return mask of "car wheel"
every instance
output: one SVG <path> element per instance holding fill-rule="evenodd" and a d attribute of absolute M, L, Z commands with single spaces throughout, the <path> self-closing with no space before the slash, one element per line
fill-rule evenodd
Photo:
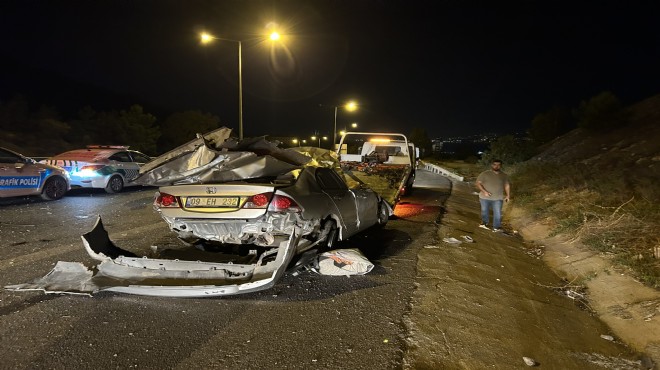
<path fill-rule="evenodd" d="M 41 194 L 41 198 L 45 200 L 55 200 L 59 199 L 63 197 L 67 190 L 67 185 L 66 180 L 60 177 L 56 176 L 48 179 L 44 186 L 43 190 Z"/>
<path fill-rule="evenodd" d="M 122 178 L 119 176 L 112 176 L 108 182 L 108 183 L 105 188 L 106 193 L 118 193 L 122 191 L 124 187 L 124 183 Z"/>
<path fill-rule="evenodd" d="M 326 235 L 324 241 L 320 243 L 319 251 L 321 251 L 333 249 L 337 245 L 338 241 L 339 233 L 338 229 L 334 220 L 327 220 L 323 225 L 322 235 Z"/>
<path fill-rule="evenodd" d="M 405 185 L 405 191 L 404 195 L 406 196 L 410 196 L 412 194 L 413 190 L 413 185 L 412 183 Z"/>
<path fill-rule="evenodd" d="M 386 225 L 389 220 L 389 214 L 388 207 L 384 204 L 385 200 L 381 200 L 378 207 L 377 224 L 377 225 L 382 227 Z"/>

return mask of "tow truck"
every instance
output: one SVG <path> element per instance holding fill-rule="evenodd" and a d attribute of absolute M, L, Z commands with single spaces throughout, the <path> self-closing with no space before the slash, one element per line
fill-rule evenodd
<path fill-rule="evenodd" d="M 407 137 L 401 133 L 363 132 L 346 132 L 341 138 L 337 151 L 342 171 L 347 182 L 354 186 L 368 186 L 379 194 L 394 208 L 403 195 L 410 194 L 414 180 L 416 163 L 418 156 L 418 151 L 414 144 L 408 141 Z"/>

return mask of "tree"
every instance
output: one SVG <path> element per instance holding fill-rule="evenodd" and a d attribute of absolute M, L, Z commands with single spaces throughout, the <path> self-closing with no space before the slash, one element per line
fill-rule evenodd
<path fill-rule="evenodd" d="M 627 116 L 618 98 L 611 91 L 604 91 L 588 100 L 589 101 L 582 101 L 575 113 L 578 123 L 578 127 L 589 130 L 606 129 L 621 127 L 627 123 Z"/>
<path fill-rule="evenodd" d="M 22 131 L 22 129 L 26 127 L 26 123 L 29 118 L 29 106 L 26 97 L 22 95 L 16 95 L 6 102 L 0 104 L 0 129 L 4 129 L 12 131 Z"/>
<path fill-rule="evenodd" d="M 86 107 L 79 112 L 80 119 L 72 122 L 77 134 L 70 137 L 76 141 L 80 140 L 83 145 L 93 144 L 104 145 L 127 145 L 134 149 L 153 155 L 157 153 L 156 144 L 160 134 L 160 129 L 156 124 L 156 117 L 143 111 L 141 105 L 133 105 L 128 110 L 103 112 L 96 113 L 93 109 Z"/>
<path fill-rule="evenodd" d="M 507 135 L 499 137 L 491 142 L 490 147 L 482 156 L 482 162 L 489 163 L 495 159 L 499 159 L 506 163 L 515 163 L 524 161 L 530 158 L 534 152 L 534 145 L 530 140 L 518 139 L 511 135 Z"/>
<path fill-rule="evenodd" d="M 220 121 L 218 117 L 213 115 L 195 110 L 175 113 L 166 118 L 162 125 L 162 134 L 158 142 L 158 147 L 161 152 L 165 152 L 194 139 L 197 133 L 205 133 L 216 129 L 220 127 Z"/>
<path fill-rule="evenodd" d="M 49 155 L 68 149 L 68 145 L 65 138 L 70 128 L 68 124 L 60 119 L 59 114 L 54 107 L 44 105 L 40 106 L 36 112 L 30 110 L 27 98 L 21 95 L 17 95 L 4 104 L 0 104 L 0 131 L 2 131 L 3 145 L 11 144 L 23 154 L 44 156 Z"/>
<path fill-rule="evenodd" d="M 140 105 L 133 105 L 126 111 L 122 110 L 119 114 L 118 121 L 122 130 L 123 142 L 128 145 L 149 155 L 155 155 L 157 152 L 157 141 L 160 135 L 160 128 L 155 125 L 156 121 L 156 117 L 148 113 L 145 113 Z"/>
<path fill-rule="evenodd" d="M 96 130 L 95 127 L 98 114 L 91 106 L 85 106 L 78 111 L 78 117 L 69 121 L 71 128 L 65 139 L 75 147 L 84 147 L 85 145 L 97 142 Z"/>
<path fill-rule="evenodd" d="M 572 125 L 571 118 L 572 120 L 571 113 L 566 107 L 555 106 L 546 112 L 538 114 L 533 118 L 529 132 L 529 136 L 536 145 L 540 145 L 546 143 L 567 132 Z"/>

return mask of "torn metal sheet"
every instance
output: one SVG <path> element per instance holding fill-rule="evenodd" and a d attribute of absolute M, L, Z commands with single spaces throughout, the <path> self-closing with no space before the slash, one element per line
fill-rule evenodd
<path fill-rule="evenodd" d="M 158 157 L 141 168 L 137 177 L 132 181 L 138 184 L 154 186 L 163 186 L 179 184 L 195 184 L 216 183 L 276 176 L 290 171 L 306 164 L 312 160 L 311 156 L 301 153 L 294 149 L 284 149 L 277 147 L 277 143 L 269 142 L 263 137 L 245 139 L 237 142 L 229 138 L 231 130 L 224 127 L 203 135 L 199 134 L 197 138 Z"/>
<path fill-rule="evenodd" d="M 6 290 L 21 291 L 40 290 L 47 293 L 89 294 L 107 291 L 153 296 L 176 297 L 200 297 L 230 295 L 259 291 L 272 287 L 283 275 L 295 254 L 300 242 L 299 232 L 295 229 L 288 240 L 283 240 L 279 246 L 261 254 L 255 262 L 249 264 L 225 263 L 162 259 L 139 257 L 118 247 L 108 238 L 99 215 L 94 229 L 82 236 L 84 246 L 92 258 L 103 261 L 95 268 L 96 274 L 81 263 L 69 262 L 58 262 L 54 269 L 45 276 L 30 283 L 5 286 Z M 116 253 L 129 253 L 133 256 L 119 255 Z"/>

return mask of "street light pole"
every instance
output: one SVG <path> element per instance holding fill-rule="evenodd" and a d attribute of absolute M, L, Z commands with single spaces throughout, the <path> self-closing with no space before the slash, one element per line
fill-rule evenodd
<path fill-rule="evenodd" d="M 237 40 L 238 46 L 238 69 L 239 91 L 239 140 L 243 140 L 243 103 L 242 80 L 242 42 Z"/>
<path fill-rule="evenodd" d="M 335 105 L 334 108 L 334 122 L 333 135 L 332 150 L 334 150 L 335 149 L 337 133 L 337 117 L 339 105 Z M 354 101 L 350 101 L 340 106 L 344 107 L 344 108 L 349 111 L 353 111 L 357 109 L 357 103 Z"/>
<path fill-rule="evenodd" d="M 238 46 L 238 68 L 239 102 L 239 140 L 243 140 L 243 109 L 242 74 L 242 43 L 240 40 L 236 40 L 218 37 L 212 35 L 206 32 L 200 33 L 200 39 L 203 44 L 207 44 L 215 40 L 221 40 L 225 41 L 236 42 Z"/>
<path fill-rule="evenodd" d="M 334 150 L 335 148 L 336 143 L 337 125 L 337 118 L 338 106 L 334 106 L 334 121 L 333 138 L 332 149 L 330 150 Z"/>
<path fill-rule="evenodd" d="M 238 47 L 238 64 L 239 108 L 239 140 L 242 140 L 244 136 L 243 127 L 243 105 L 242 60 L 242 41 L 232 39 L 217 37 L 207 32 L 201 32 L 199 35 L 202 44 L 206 44 L 210 43 L 214 40 L 221 40 L 225 41 L 236 42 Z M 277 30 L 273 29 L 277 24 L 271 23 L 269 27 L 273 30 L 268 36 L 271 41 L 279 41 L 282 37 Z"/>

